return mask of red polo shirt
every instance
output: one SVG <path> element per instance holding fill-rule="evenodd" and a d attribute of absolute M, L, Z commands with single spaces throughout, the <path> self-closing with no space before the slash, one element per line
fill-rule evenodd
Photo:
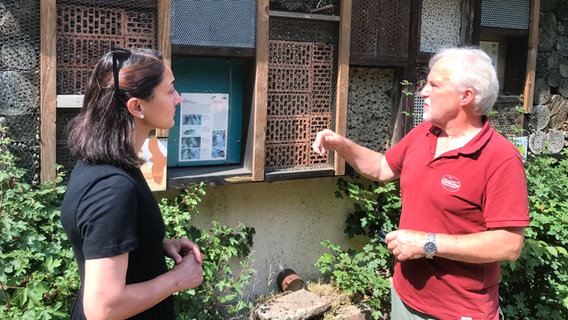
<path fill-rule="evenodd" d="M 393 171 L 400 174 L 402 209 L 399 228 L 455 235 L 474 233 L 494 228 L 529 226 L 529 217 L 526 178 L 521 156 L 513 144 L 497 132 L 486 122 L 481 131 L 463 147 L 434 158 L 439 129 L 428 123 L 422 123 L 405 136 L 401 141 L 386 152 L 386 160 Z M 402 300 L 413 309 L 441 319 L 460 319 L 469 317 L 473 320 L 498 319 L 498 287 L 500 268 L 500 262 L 478 264 L 466 263 L 435 257 L 431 260 L 425 258 L 401 262 L 396 261 L 393 281 L 395 289 Z"/>

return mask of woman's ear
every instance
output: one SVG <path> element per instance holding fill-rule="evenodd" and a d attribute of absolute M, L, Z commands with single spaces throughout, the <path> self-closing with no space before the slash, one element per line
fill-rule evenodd
<path fill-rule="evenodd" d="M 144 117 L 142 110 L 141 111 L 140 100 L 137 98 L 131 98 L 127 101 L 126 105 L 129 112 L 131 113 L 133 117 L 143 119 Z"/>

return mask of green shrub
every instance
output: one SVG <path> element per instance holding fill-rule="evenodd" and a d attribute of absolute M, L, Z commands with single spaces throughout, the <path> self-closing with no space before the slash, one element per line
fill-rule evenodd
<path fill-rule="evenodd" d="M 375 238 L 363 247 L 362 251 L 356 252 L 352 250 L 345 251 L 328 241 L 321 242 L 323 246 L 332 252 L 321 256 L 316 263 L 316 265 L 322 273 L 330 273 L 330 277 L 333 281 L 345 294 L 349 295 L 352 303 L 363 305 L 371 309 L 371 313 L 374 319 L 380 319 L 383 315 L 388 313 L 390 306 L 389 294 L 390 290 L 390 282 L 388 278 L 390 274 L 388 258 L 390 254 L 385 245 Z"/>
<path fill-rule="evenodd" d="M 502 261 L 502 279 L 500 287 L 500 292 L 504 314 L 509 319 L 548 319 L 553 320 L 568 319 L 568 235 L 568 149 L 565 148 L 560 157 L 547 154 L 531 156 L 525 164 L 526 169 L 531 219 L 530 227 L 526 229 L 526 240 L 521 256 L 517 261 Z"/>
<path fill-rule="evenodd" d="M 80 280 L 72 251 L 59 221 L 60 213 L 59 209 L 65 190 L 63 186 L 57 185 L 63 180 L 60 174 L 56 181 L 33 186 L 24 180 L 25 171 L 15 165 L 16 159 L 8 149 L 10 140 L 4 136 L 5 130 L 0 128 L 0 277 L 0 300 L 3 304 L 0 308 L 0 319 L 67 319 Z"/>
<path fill-rule="evenodd" d="M 245 314 L 252 309 L 252 302 L 247 299 L 244 290 L 255 271 L 251 266 L 254 256 L 251 251 L 255 230 L 240 223 L 236 228 L 221 225 L 216 221 L 212 221 L 209 230 L 202 230 L 188 224 L 193 215 L 200 213 L 197 206 L 201 200 L 201 196 L 205 195 L 204 184 L 202 183 L 188 188 L 173 200 L 161 199 L 160 206 L 168 230 L 167 236 L 172 238 L 187 237 L 198 245 L 204 255 L 203 267 L 204 271 L 204 281 L 198 288 L 178 293 L 174 296 L 175 304 L 179 319 L 218 320 Z M 234 266 L 237 261 L 239 266 Z"/>
<path fill-rule="evenodd" d="M 344 250 L 328 241 L 321 242 L 323 246 L 331 251 L 318 258 L 316 265 L 323 274 L 329 277 L 341 290 L 350 295 L 353 303 L 366 305 L 370 308 L 374 319 L 378 319 L 389 313 L 390 307 L 390 283 L 389 279 L 394 265 L 394 258 L 380 239 L 388 231 L 393 230 L 398 223 L 401 206 L 398 184 L 394 183 L 383 184 L 365 179 L 355 179 L 350 180 L 338 179 L 337 184 L 339 189 L 336 193 L 336 198 L 348 197 L 354 201 L 354 211 L 347 216 L 345 232 L 350 238 L 357 235 L 369 237 L 369 242 L 358 252 L 350 249 Z"/>

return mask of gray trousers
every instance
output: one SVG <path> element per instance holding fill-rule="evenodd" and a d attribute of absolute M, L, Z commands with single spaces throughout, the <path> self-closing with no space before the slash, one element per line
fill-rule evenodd
<path fill-rule="evenodd" d="M 437 319 L 426 314 L 421 313 L 409 307 L 403 303 L 393 286 L 391 286 L 391 320 L 435 320 Z M 499 307 L 499 319 L 504 319 L 504 315 Z"/>
<path fill-rule="evenodd" d="M 393 286 L 391 286 L 391 320 L 437 320 L 437 319 L 425 314 L 419 312 L 405 305 L 400 298 L 396 292 Z"/>

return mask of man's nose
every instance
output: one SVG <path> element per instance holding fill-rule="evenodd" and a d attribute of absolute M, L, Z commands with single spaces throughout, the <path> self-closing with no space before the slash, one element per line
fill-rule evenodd
<path fill-rule="evenodd" d="M 428 95 L 429 93 L 428 85 L 427 85 L 422 88 L 419 93 L 421 97 L 424 97 Z"/>

